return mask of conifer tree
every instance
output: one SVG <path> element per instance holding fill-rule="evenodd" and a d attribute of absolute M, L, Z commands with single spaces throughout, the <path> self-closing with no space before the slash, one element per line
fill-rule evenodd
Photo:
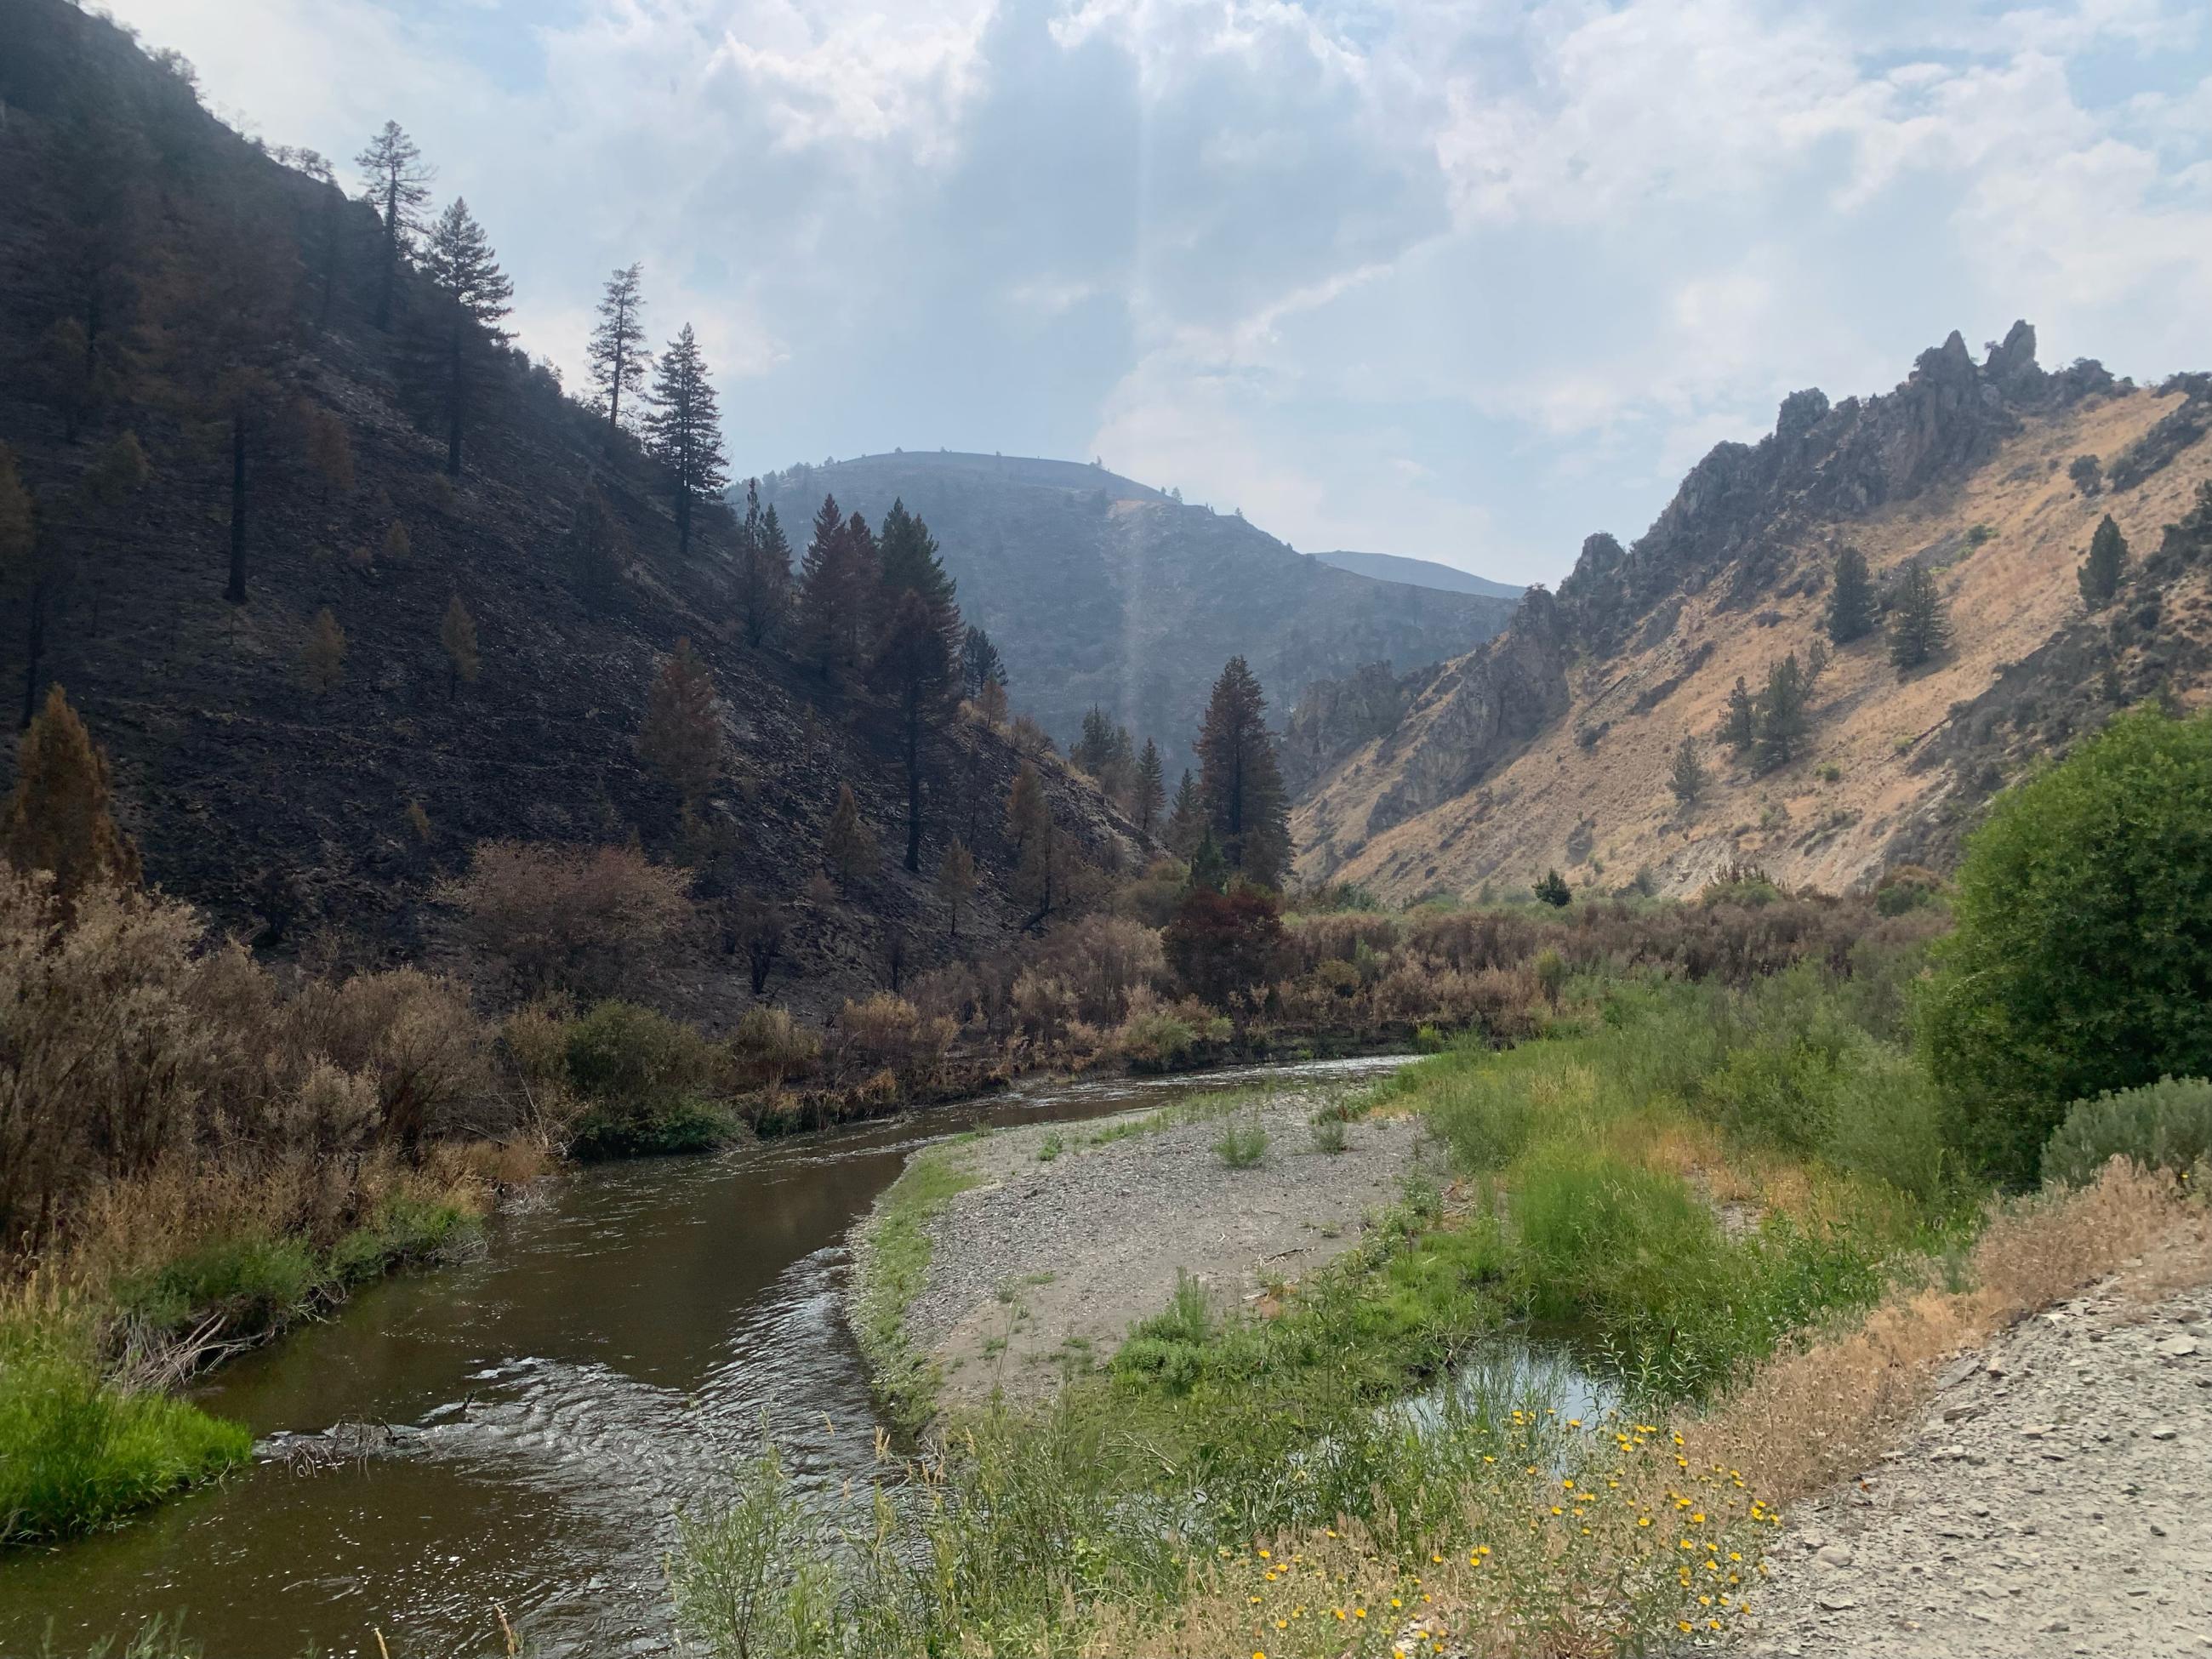
<path fill-rule="evenodd" d="M 350 495 L 356 487 L 356 477 L 349 434 L 344 421 L 336 412 L 311 407 L 302 409 L 301 419 L 308 464 L 322 480 L 331 498 Z"/>
<path fill-rule="evenodd" d="M 887 702 L 906 785 L 907 826 L 904 866 L 910 872 L 920 872 L 925 786 L 936 769 L 942 731 L 955 710 L 956 684 L 944 626 L 919 588 L 901 590 L 896 609 L 882 635 L 869 669 L 870 686 Z"/>
<path fill-rule="evenodd" d="M 463 441 L 476 382 L 481 374 L 477 362 L 486 346 L 508 337 L 496 325 L 511 309 L 513 285 L 501 269 L 482 227 L 472 218 L 463 198 L 456 198 L 433 227 L 424 256 L 424 270 L 441 298 L 444 315 L 437 321 L 443 365 L 441 376 L 447 422 L 447 475 L 457 478 L 461 473 Z"/>
<path fill-rule="evenodd" d="M 599 391 L 606 412 L 610 443 L 623 427 L 622 406 L 625 393 L 635 398 L 642 392 L 651 355 L 645 350 L 641 286 L 641 264 L 636 263 L 610 274 L 597 307 L 598 321 L 587 343 L 587 369 L 590 381 Z M 684 337 L 690 336 L 688 324 Z"/>
<path fill-rule="evenodd" d="M 128 366 L 129 302 L 144 248 L 150 158 L 138 131 L 106 110 L 87 108 L 56 125 L 52 151 L 58 188 L 52 195 L 59 212 L 42 230 L 40 256 L 54 274 L 64 308 L 43 341 L 37 378 L 48 401 L 64 418 L 65 441 L 76 443 L 84 421 L 114 392 Z"/>
<path fill-rule="evenodd" d="M 1676 749 L 1670 780 L 1670 786 L 1678 800 L 1685 805 L 1692 804 L 1702 794 L 1707 781 L 1698 742 L 1694 736 L 1685 736 Z"/>
<path fill-rule="evenodd" d="M 720 773 L 725 745 L 720 707 L 711 675 L 686 636 L 678 638 L 672 653 L 663 661 L 649 693 L 647 714 L 639 738 L 641 757 L 676 789 L 685 810 L 696 812 Z"/>
<path fill-rule="evenodd" d="M 1889 639 L 1889 653 L 1893 664 L 1902 675 L 1924 665 L 1949 648 L 1951 633 L 1947 605 L 1931 573 L 1917 561 L 1906 562 L 1895 596 Z"/>
<path fill-rule="evenodd" d="M 1286 794 L 1265 719 L 1265 698 L 1242 655 L 1231 658 L 1215 684 L 1196 746 L 1200 762 L 1200 792 L 1205 804 L 1206 817 L 1231 867 L 1261 886 L 1279 887 L 1286 871 L 1291 854 Z"/>
<path fill-rule="evenodd" d="M 1094 777 L 1102 777 L 1115 753 L 1115 725 L 1096 702 L 1084 716 L 1077 741 L 1069 749 L 1070 762 Z"/>
<path fill-rule="evenodd" d="M 449 662 L 449 702 L 455 698 L 459 683 L 477 684 L 481 666 L 477 629 L 472 617 L 459 592 L 453 593 L 441 625 L 440 641 Z"/>
<path fill-rule="evenodd" d="M 895 499 L 877 536 L 878 568 L 886 620 L 896 611 L 900 595 L 911 591 L 922 599 L 933 623 L 944 636 L 947 664 L 956 665 L 963 639 L 954 582 L 943 566 L 936 543 L 922 520 L 904 508 L 902 500 Z"/>
<path fill-rule="evenodd" d="M 1051 915 L 1057 902 L 1058 854 L 1056 830 L 1041 778 L 1033 763 L 1023 762 L 1007 796 L 1006 830 L 1015 856 L 1015 866 L 1007 885 L 1011 896 L 1029 912 L 1024 925 L 1034 929 Z"/>
<path fill-rule="evenodd" d="M 946 907 L 949 926 L 949 937 L 957 939 L 961 916 L 977 885 L 975 862 L 963 842 L 955 837 L 941 859 L 936 878 L 936 889 L 940 900 Z"/>
<path fill-rule="evenodd" d="M 1571 902 L 1571 888 L 1555 868 L 1548 870 L 1545 877 L 1536 883 L 1533 890 L 1535 896 L 1545 903 L 1559 908 L 1565 908 Z"/>
<path fill-rule="evenodd" d="M 840 891 L 848 894 L 854 884 L 874 874 L 881 858 L 878 841 L 861 819 L 855 796 L 849 785 L 841 784 L 823 843 L 823 860 L 838 882 Z"/>
<path fill-rule="evenodd" d="M 986 725 L 994 731 L 1005 726 L 1009 712 L 1009 702 L 1005 683 L 998 680 L 988 680 L 984 683 L 975 701 L 975 711 Z"/>
<path fill-rule="evenodd" d="M 1808 729 L 1804 678 L 1794 651 L 1770 667 L 1768 680 L 1757 705 L 1756 759 L 1760 770 L 1770 770 L 1788 763 L 1800 753 Z"/>
<path fill-rule="evenodd" d="M 2106 514 L 2094 531 L 2086 559 L 2077 574 L 2078 584 L 2087 607 L 2093 611 L 2100 609 L 2116 598 L 2128 554 L 2126 541 L 2112 515 Z"/>
<path fill-rule="evenodd" d="M 1838 556 L 1824 623 L 1828 639 L 1836 645 L 1845 645 L 1868 634 L 1875 625 L 1875 598 L 1865 556 L 1856 547 L 1846 545 Z"/>
<path fill-rule="evenodd" d="M 1753 696 L 1743 677 L 1739 675 L 1730 693 L 1720 738 L 1739 757 L 1751 747 L 1757 737 L 1757 715 Z"/>
<path fill-rule="evenodd" d="M 1192 887 L 1219 893 L 1225 890 L 1229 875 L 1229 864 L 1210 826 L 1201 823 L 1199 837 L 1189 859 L 1189 883 Z"/>
<path fill-rule="evenodd" d="M 1163 763 L 1154 741 L 1147 738 L 1136 765 L 1133 815 L 1141 836 L 1149 843 L 1160 826 L 1166 804 Z"/>
<path fill-rule="evenodd" d="M 399 266 L 424 228 L 422 214 L 435 171 L 422 164 L 419 149 L 396 122 L 388 120 L 356 159 L 361 172 L 364 196 L 376 209 L 384 230 L 375 325 L 380 331 L 390 328 L 395 284 Z"/>
<path fill-rule="evenodd" d="M 1193 856 L 1205 827 L 1205 805 L 1193 774 L 1187 768 L 1182 774 L 1163 836 L 1169 851 L 1177 858 L 1188 860 Z"/>
<path fill-rule="evenodd" d="M 790 608 L 790 549 L 773 504 L 763 510 L 760 502 L 757 477 L 746 480 L 746 511 L 738 528 L 736 557 L 738 619 L 748 645 L 760 648 L 781 633 Z"/>
<path fill-rule="evenodd" d="M 318 697 L 325 696 L 342 683 L 347 645 L 345 634 L 329 606 L 319 609 L 302 652 L 302 667 L 307 684 Z"/>
<path fill-rule="evenodd" d="M 111 816 L 109 768 L 106 754 L 95 744 L 58 684 L 49 690 L 43 710 L 25 727 L 19 742 L 15 787 L 0 814 L 0 852 L 18 871 L 51 871 L 58 894 L 66 902 L 90 882 L 136 885 L 142 875 L 137 851 Z"/>
<path fill-rule="evenodd" d="M 690 325 L 687 323 L 659 361 L 654 381 L 652 407 L 645 420 L 647 449 L 668 471 L 675 494 L 675 514 L 679 534 L 679 556 L 688 555 L 695 513 L 719 501 L 728 483 L 716 393 Z"/>
<path fill-rule="evenodd" d="M 841 521 L 835 497 L 827 497 L 814 520 L 811 538 L 801 567 L 798 605 L 802 658 L 824 678 L 840 685 L 853 683 L 867 659 L 867 636 L 878 596 L 876 545 L 865 521 L 857 513 Z"/>
<path fill-rule="evenodd" d="M 1004 689 L 1008 678 L 1000 653 L 985 629 L 970 623 L 964 629 L 960 653 L 964 697 L 980 702 L 987 685 L 994 684 Z"/>

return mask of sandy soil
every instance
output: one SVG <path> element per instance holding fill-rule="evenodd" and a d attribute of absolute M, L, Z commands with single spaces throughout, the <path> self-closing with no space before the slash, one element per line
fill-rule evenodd
<path fill-rule="evenodd" d="M 1755 1610 L 1754 1655 L 1944 1656 L 2212 1655 L 2212 1290 L 2200 1286 L 2147 1304 L 2107 1285 L 2032 1319 L 1947 1370 L 1922 1428 L 1856 1483 L 1796 1514 L 1773 1556 L 1773 1583 Z"/>
<path fill-rule="evenodd" d="M 958 1196 L 934 1224 L 931 1271 L 907 1311 L 908 1337 L 938 1361 L 945 1403 L 975 1402 L 1001 1389 L 1010 1399 L 1037 1399 L 1055 1386 L 1065 1364 L 1103 1364 L 1133 1324 L 1163 1310 L 1176 1288 L 1178 1269 L 1195 1274 L 1218 1310 L 1261 1308 L 1271 1285 L 1294 1284 L 1357 1242 L 1365 1217 L 1397 1201 L 1407 1176 L 1432 1166 L 1424 1127 L 1409 1117 L 1372 1119 L 1349 1125 L 1347 1151 L 1328 1154 L 1314 1147 L 1310 1120 L 1328 1098 L 1361 1084 L 1328 1082 L 1273 1090 L 1238 1115 L 1265 1126 L 1270 1144 L 1257 1165 L 1229 1169 L 1213 1148 L 1225 1125 L 1218 1116 L 1184 1120 L 1098 1144 L 1092 1138 L 1146 1113 L 1071 1125 L 1026 1127 L 961 1147 L 953 1154 L 983 1177 L 984 1183 Z M 1061 1149 L 1047 1162 L 1038 1153 L 1054 1138 Z"/>

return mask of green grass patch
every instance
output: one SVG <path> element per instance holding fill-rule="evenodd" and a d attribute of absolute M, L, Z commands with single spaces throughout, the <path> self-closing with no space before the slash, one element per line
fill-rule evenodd
<path fill-rule="evenodd" d="M 980 1183 L 981 1176 L 939 1152 L 926 1152 L 915 1158 L 880 1200 L 860 1234 L 853 1306 L 855 1336 L 870 1368 L 872 1383 L 894 1420 L 918 1428 L 933 1409 L 936 1379 L 926 1355 L 916 1352 L 904 1333 L 905 1306 L 920 1290 L 933 1253 L 928 1225 L 958 1194 Z"/>
<path fill-rule="evenodd" d="M 0 1544 L 64 1539 L 111 1526 L 140 1508 L 249 1460 L 252 1437 L 243 1425 L 218 1419 L 182 1401 L 158 1395 L 125 1392 L 104 1379 L 85 1321 L 63 1316 L 17 1316 L 0 1326 Z"/>

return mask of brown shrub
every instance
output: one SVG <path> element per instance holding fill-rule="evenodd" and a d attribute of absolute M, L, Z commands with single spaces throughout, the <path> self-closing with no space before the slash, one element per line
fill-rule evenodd
<path fill-rule="evenodd" d="M 1311 971 L 1328 962 L 1351 963 L 1357 959 L 1362 945 L 1372 954 L 1386 956 L 1397 949 L 1403 930 L 1395 917 L 1357 912 L 1344 912 L 1300 916 L 1288 921 L 1285 932 L 1299 971 Z"/>
<path fill-rule="evenodd" d="M 1165 962 L 1158 933 L 1124 915 L 1091 915 L 1056 927 L 1030 953 L 1030 974 L 1060 981 L 1073 1003 L 1073 1016 L 1097 1026 L 1117 1025 L 1126 1016 L 1131 995 L 1142 986 L 1158 988 L 1164 982 Z"/>
<path fill-rule="evenodd" d="M 213 1165 L 240 1182 L 272 1182 L 265 1201 L 296 1217 L 349 1215 L 359 1200 L 357 1181 L 343 1169 L 375 1152 L 412 1149 L 425 1135 L 506 1133 L 520 1118 L 492 1085 L 489 1033 L 449 983 L 412 969 L 359 975 L 337 987 L 312 981 L 290 998 L 234 943 L 204 951 L 204 925 L 191 907 L 158 895 L 94 885 L 81 892 L 67 923 L 50 879 L 0 872 L 0 1243 L 44 1243 L 104 1190 L 163 1178 L 191 1187 Z"/>
<path fill-rule="evenodd" d="M 918 1075 L 933 1068 L 955 1034 L 951 1021 L 924 1018 L 911 1003 L 896 994 L 880 991 L 860 1001 L 847 1001 L 836 1020 L 843 1060 L 853 1068 L 870 1072 L 887 1070 L 906 1075 Z"/>
<path fill-rule="evenodd" d="M 750 1008 L 738 1022 L 730 1042 L 740 1082 L 747 1087 L 773 1089 L 811 1071 L 821 1058 L 822 1044 L 819 1036 L 794 1019 L 786 1009 L 775 1006 Z"/>
<path fill-rule="evenodd" d="M 681 870 L 654 865 L 636 847 L 577 847 L 494 840 L 477 844 L 466 877 L 441 884 L 437 896 L 463 911 L 466 933 L 479 946 L 502 958 L 522 982 L 535 988 L 562 988 L 591 997 L 621 989 L 672 945 L 692 915 L 688 876 Z"/>

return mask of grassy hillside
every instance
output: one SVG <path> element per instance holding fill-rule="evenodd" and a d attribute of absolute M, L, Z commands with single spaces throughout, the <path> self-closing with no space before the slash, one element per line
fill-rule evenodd
<path fill-rule="evenodd" d="M 1803 432 L 1785 428 L 1755 451 L 1723 445 L 1633 550 L 1596 537 L 1558 597 L 1525 608 L 1505 639 L 1438 671 L 1395 727 L 1343 759 L 1308 793 L 1294 823 L 1305 876 L 1351 878 L 1391 896 L 1523 886 L 1555 865 L 1582 887 L 1614 889 L 1644 871 L 1663 890 L 1692 891 L 1732 863 L 1754 861 L 1779 880 L 1839 890 L 1901 858 L 1946 863 L 1984 800 L 2028 763 L 2144 696 L 2199 699 L 2212 630 L 2203 557 L 2212 523 L 2182 529 L 2212 468 L 2203 376 L 2147 389 L 2082 371 L 2014 381 L 1960 355 L 1931 353 L 1897 394 L 1842 406 Z M 1821 625 L 1838 552 L 1860 549 L 1882 594 L 1911 562 L 1930 569 L 1948 601 L 1954 645 L 1929 665 L 1900 676 L 1881 630 L 1838 649 L 1811 691 L 1809 741 L 1790 763 L 1765 770 L 1714 742 L 1738 677 L 1755 693 L 1786 653 L 1808 661 Z M 2118 602 L 2090 612 L 2075 580 L 2094 529 L 2110 513 L 2133 551 Z M 1707 787 L 1686 805 L 1669 787 L 1676 748 L 1686 736 L 1703 744 Z M 2098 456 L 2106 482 L 2087 491 L 2069 474 L 2079 456 Z"/>

